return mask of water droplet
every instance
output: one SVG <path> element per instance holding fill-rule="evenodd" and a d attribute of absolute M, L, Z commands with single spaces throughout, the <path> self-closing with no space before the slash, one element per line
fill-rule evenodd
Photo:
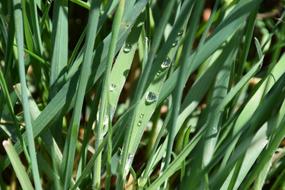
<path fill-rule="evenodd" d="M 107 114 L 106 116 L 105 114 L 104 119 L 103 125 L 105 126 L 106 124 L 106 127 L 109 123 L 109 118 Z"/>
<path fill-rule="evenodd" d="M 183 30 L 180 30 L 177 35 L 179 36 L 179 37 L 183 35 Z"/>
<path fill-rule="evenodd" d="M 101 132 L 101 136 L 102 140 L 103 138 L 106 134 L 108 130 L 109 123 L 109 119 L 108 115 L 105 115 L 103 123 L 102 134 Z"/>
<path fill-rule="evenodd" d="M 171 63 L 171 61 L 169 57 L 168 57 L 162 62 L 161 67 L 163 69 L 170 67 Z M 159 72 L 158 74 L 160 74 Z"/>
<path fill-rule="evenodd" d="M 158 78 L 160 76 L 161 72 L 160 69 L 156 74 L 156 78 Z"/>
<path fill-rule="evenodd" d="M 178 43 L 178 41 L 176 40 L 172 43 L 172 47 L 175 47 Z"/>
<path fill-rule="evenodd" d="M 107 125 L 104 125 L 102 129 L 101 135 L 100 136 L 100 140 L 103 140 L 108 131 L 108 129 Z"/>
<path fill-rule="evenodd" d="M 141 126 L 142 122 L 140 119 L 137 125 L 140 126 Z"/>
<path fill-rule="evenodd" d="M 110 86 L 110 89 L 109 89 L 111 92 L 114 91 L 115 87 L 116 89 L 116 85 L 112 83 Z"/>
<path fill-rule="evenodd" d="M 131 44 L 127 43 L 126 43 L 124 48 L 123 51 L 125 53 L 129 53 L 130 52 L 132 47 Z"/>
<path fill-rule="evenodd" d="M 145 44 L 148 44 L 149 42 L 149 41 L 148 37 L 145 37 Z"/>
<path fill-rule="evenodd" d="M 142 112 L 140 115 L 140 118 L 143 118 L 144 116 L 144 114 Z"/>
<path fill-rule="evenodd" d="M 146 103 L 150 104 L 155 102 L 156 100 L 157 102 L 157 95 L 153 92 L 148 92 L 147 96 L 146 97 Z"/>
<path fill-rule="evenodd" d="M 156 77 L 158 78 L 160 74 L 161 73 L 156 73 Z"/>
<path fill-rule="evenodd" d="M 110 110 L 110 118 L 113 118 L 116 111 L 116 108 L 115 107 L 111 107 Z"/>
<path fill-rule="evenodd" d="M 125 169 L 125 176 L 126 176 L 128 172 L 131 167 L 134 157 L 134 154 L 129 154 L 128 158 L 126 162 Z"/>

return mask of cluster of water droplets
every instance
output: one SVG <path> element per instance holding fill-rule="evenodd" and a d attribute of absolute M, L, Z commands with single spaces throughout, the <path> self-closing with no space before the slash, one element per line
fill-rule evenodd
<path fill-rule="evenodd" d="M 144 114 L 142 112 L 139 117 L 139 120 L 137 124 L 139 127 L 142 125 L 142 119 L 144 118 Z"/>
<path fill-rule="evenodd" d="M 177 46 L 179 38 L 181 38 L 181 37 L 183 34 L 183 30 L 180 30 L 177 34 L 177 38 L 175 40 L 172 44 L 172 48 L 173 47 Z"/>
<path fill-rule="evenodd" d="M 137 125 L 139 128 L 142 124 L 142 120 L 144 116 L 143 112 L 142 114 L 141 112 L 138 123 L 137 124 Z"/>
<path fill-rule="evenodd" d="M 155 75 L 156 78 L 159 78 L 160 75 L 163 71 L 164 70 L 170 67 L 171 65 L 171 60 L 168 56 L 165 60 L 163 60 L 160 66 L 162 70 L 158 70 L 158 71 Z"/>

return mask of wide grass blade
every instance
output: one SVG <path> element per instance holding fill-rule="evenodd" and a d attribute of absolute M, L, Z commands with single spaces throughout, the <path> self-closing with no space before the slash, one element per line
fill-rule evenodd
<path fill-rule="evenodd" d="M 60 1 L 55 1 L 54 6 L 54 14 L 53 21 L 52 42 L 53 46 L 52 49 L 53 53 L 52 54 L 51 65 L 50 86 L 54 85 L 53 84 L 60 75 L 63 69 L 67 64 L 68 56 L 68 10 L 67 5 L 68 5 L 66 0 L 58 0 Z M 51 90 L 55 92 L 56 92 L 56 89 Z M 54 94 L 56 93 L 51 93 Z"/>

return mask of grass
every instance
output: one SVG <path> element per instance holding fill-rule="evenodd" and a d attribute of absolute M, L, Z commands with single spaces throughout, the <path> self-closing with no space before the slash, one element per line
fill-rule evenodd
<path fill-rule="evenodd" d="M 29 0 L 0 1 L 0 136 L 2 143 L 0 162 L 0 189 L 53 189 L 57 190 L 66 189 L 127 189 L 151 190 L 160 189 L 255 189 L 285 189 L 284 176 L 285 101 L 284 0 L 276 0 L 270 7 L 267 1 L 255 0 L 220 0 L 212 1 L 186 0 L 182 1 L 172 0 L 104 0 L 100 1 L 64 0 L 51 1 Z"/>

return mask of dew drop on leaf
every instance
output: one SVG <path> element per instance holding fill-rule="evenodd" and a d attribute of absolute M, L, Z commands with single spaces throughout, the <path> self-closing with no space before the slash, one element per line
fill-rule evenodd
<path fill-rule="evenodd" d="M 177 35 L 180 37 L 183 35 L 183 30 L 180 30 Z"/>
<path fill-rule="evenodd" d="M 129 153 L 128 158 L 126 162 L 125 169 L 125 174 L 126 176 L 128 172 L 131 167 L 134 157 L 134 154 L 130 154 Z"/>
<path fill-rule="evenodd" d="M 161 67 L 163 69 L 170 67 L 171 63 L 171 61 L 169 57 L 168 57 L 162 62 Z"/>
<path fill-rule="evenodd" d="M 124 53 L 129 53 L 130 52 L 132 47 L 131 45 L 132 44 L 126 43 L 123 50 Z"/>
<path fill-rule="evenodd" d="M 172 48 L 173 47 L 177 46 L 178 42 L 176 39 L 172 44 Z"/>
<path fill-rule="evenodd" d="M 157 100 L 157 95 L 153 92 L 148 92 L 146 98 L 146 103 L 150 104 L 156 102 Z"/>
<path fill-rule="evenodd" d="M 110 89 L 109 89 L 111 92 L 115 90 L 116 86 L 116 85 L 112 83 L 110 86 Z"/>

